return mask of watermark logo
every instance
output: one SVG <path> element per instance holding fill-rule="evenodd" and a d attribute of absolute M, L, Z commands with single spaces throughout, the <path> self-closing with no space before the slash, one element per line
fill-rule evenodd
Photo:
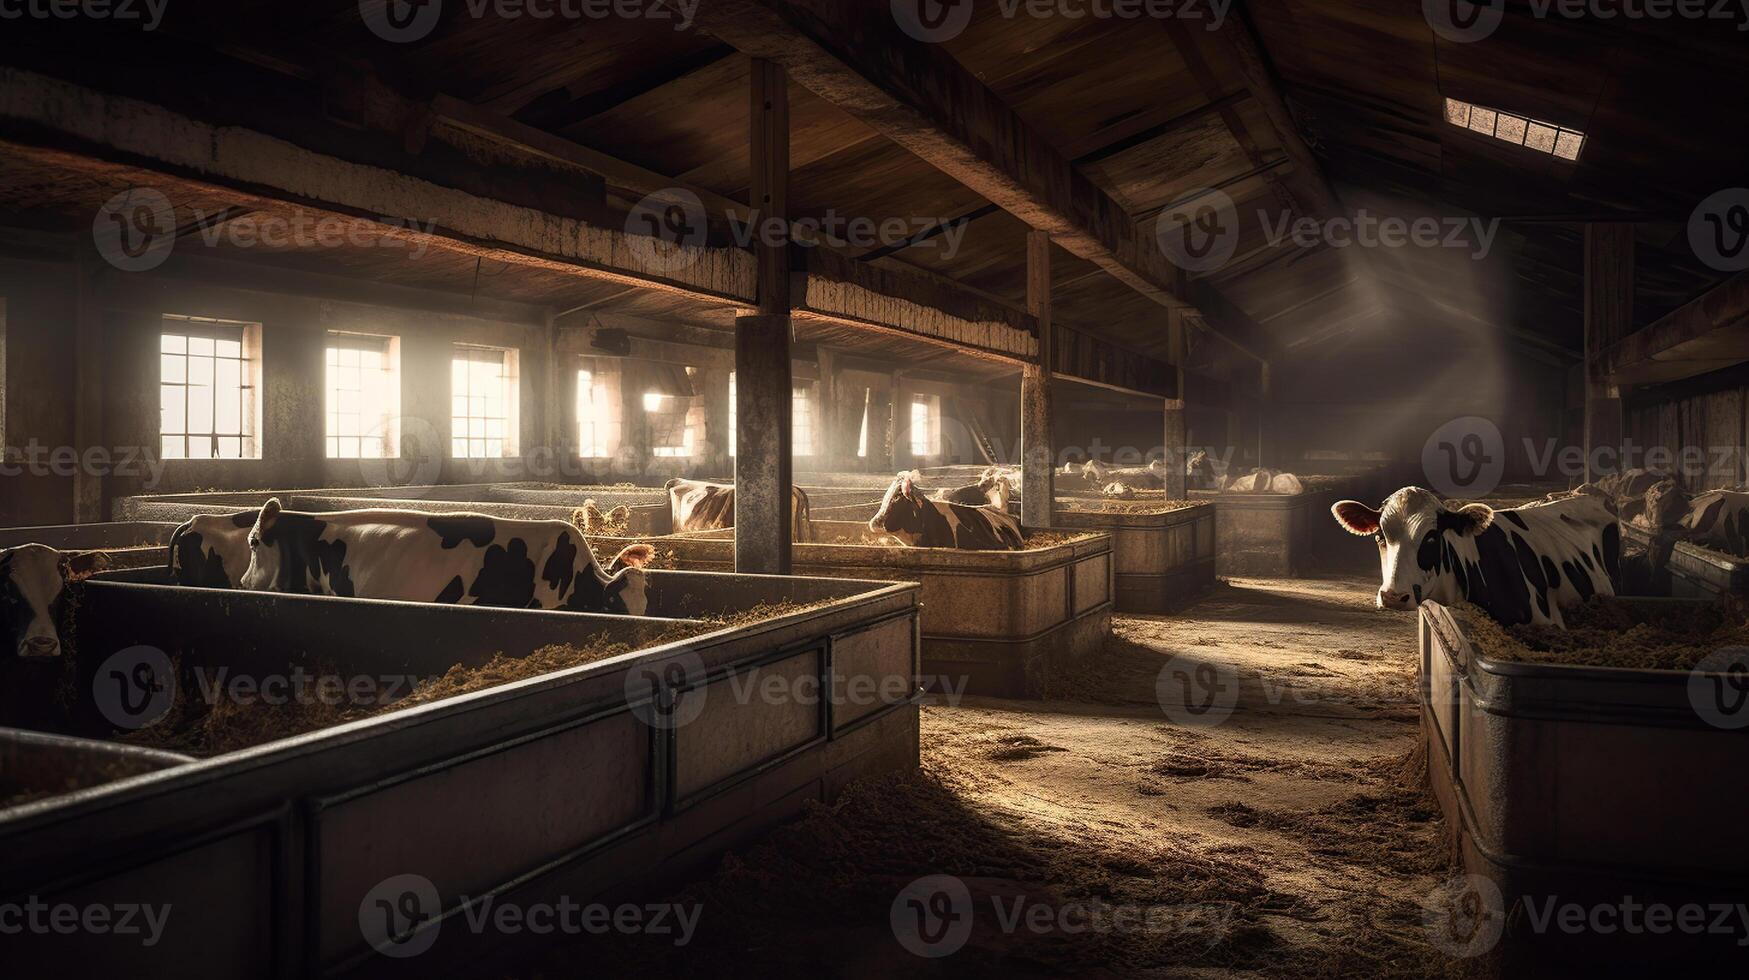
<path fill-rule="evenodd" d="M 927 43 L 942 43 L 958 37 L 969 25 L 973 12 L 973 0 L 891 0 L 891 10 L 895 21 L 904 32 L 915 40 Z"/>
<path fill-rule="evenodd" d="M 169 0 L 0 0 L 0 20 L 34 19 L 39 20 L 56 19 L 65 20 L 82 19 L 116 21 L 142 21 L 142 32 L 154 31 L 162 21 Z"/>
<path fill-rule="evenodd" d="M 1687 688 L 1692 707 L 1703 720 L 1717 728 L 1733 730 L 1749 727 L 1749 646 L 1728 646 L 1715 651 L 1702 659 L 1690 673 Z"/>
<path fill-rule="evenodd" d="M 689 650 L 657 661 L 640 663 L 628 670 L 624 683 L 624 692 L 633 714 L 650 727 L 660 730 L 677 729 L 697 719 L 704 709 L 707 691 L 703 683 L 706 671 L 701 657 Z"/>
<path fill-rule="evenodd" d="M 667 188 L 646 195 L 631 208 L 625 224 L 634 260 L 646 271 L 669 274 L 685 269 L 697 261 L 698 251 L 706 242 L 708 235 L 708 215 L 697 193 L 681 188 Z"/>
<path fill-rule="evenodd" d="M 168 713 L 175 702 L 176 675 L 174 666 L 165 651 L 146 645 L 137 645 L 117 651 L 100 664 L 92 679 L 94 703 L 104 718 L 119 729 L 131 731 L 144 728 L 158 721 Z"/>
<path fill-rule="evenodd" d="M 389 877 L 370 889 L 361 902 L 358 911 L 358 922 L 362 937 L 375 951 L 392 958 L 407 958 L 427 952 L 435 943 L 439 935 L 441 903 L 436 885 L 423 875 L 407 873 Z"/>
<path fill-rule="evenodd" d="M 1421 460 L 1424 473 L 1432 489 L 1446 497 L 1480 497 L 1492 492 L 1499 485 L 1505 470 L 1504 440 L 1498 427 L 1491 420 L 1475 416 L 1466 416 L 1449 421 L 1434 431 L 1424 445 Z"/>
<path fill-rule="evenodd" d="M 173 906 L 167 903 L 161 905 L 129 903 L 99 904 L 50 903 L 33 894 L 23 901 L 0 903 L 0 936 L 28 934 L 89 937 L 98 935 L 138 937 L 141 947 L 153 948 L 161 941 Z"/>
<path fill-rule="evenodd" d="M 1169 659 L 1157 676 L 1155 686 L 1156 696 L 1165 715 L 1176 724 L 1189 727 L 1215 727 L 1227 720 L 1236 708 L 1239 691 L 1239 680 L 1236 668 L 1228 664 L 1175 655 Z"/>
<path fill-rule="evenodd" d="M 1499 887 L 1488 878 L 1471 873 L 1453 877 L 1435 888 L 1422 901 L 1422 924 L 1431 944 L 1449 956 L 1460 959 L 1473 957 L 1491 951 L 1501 938 L 1505 923 L 1505 902 Z"/>
<path fill-rule="evenodd" d="M 1426 249 L 1442 248 L 1466 251 L 1471 259 L 1486 259 L 1498 232 L 1500 223 L 1497 218 L 1485 220 L 1478 217 L 1424 215 L 1412 218 L 1376 214 L 1363 208 L 1353 214 L 1322 220 L 1303 216 L 1296 219 L 1288 212 L 1281 212 L 1272 219 L 1266 212 L 1259 211 L 1258 216 L 1267 244 L 1273 248 L 1288 242 L 1305 249 L 1324 247 L 1339 249 L 1351 247 L 1393 249 L 1411 247 Z"/>
<path fill-rule="evenodd" d="M 176 234 L 176 219 L 173 205 L 163 193 L 153 188 L 131 188 L 111 197 L 102 205 L 93 221 L 93 240 L 99 255 L 115 268 L 128 272 L 151 271 L 166 262 L 174 247 Z"/>
<path fill-rule="evenodd" d="M 1165 207 L 1159 215 L 1155 228 L 1158 245 L 1176 267 L 1193 272 L 1210 272 L 1221 268 L 1232 258 L 1237 246 L 1240 230 L 1236 206 L 1230 196 L 1216 189 L 1202 189 L 1183 196 Z"/>
<path fill-rule="evenodd" d="M 946 957 L 960 950 L 970 938 L 974 922 L 973 901 L 969 890 L 963 881 L 953 875 L 931 875 L 914 880 L 898 893 L 890 908 L 889 920 L 895 937 L 906 950 L 920 957 L 931 958 Z"/>
<path fill-rule="evenodd" d="M 425 487 L 437 483 L 443 468 L 443 440 L 436 427 L 423 417 L 402 416 L 397 419 L 385 421 L 368 433 L 366 437 L 382 439 L 384 445 L 394 444 L 389 437 L 397 423 L 399 427 L 399 454 L 394 456 L 362 458 L 359 463 L 360 477 L 368 487 Z"/>
<path fill-rule="evenodd" d="M 414 43 L 429 36 L 442 16 L 443 6 L 442 0 L 359 0 L 360 17 L 372 33 L 383 40 L 392 43 Z"/>
<path fill-rule="evenodd" d="M 1688 237 L 1693 254 L 1711 268 L 1723 272 L 1734 272 L 1749 269 L 1749 188 L 1738 187 L 1718 191 L 1702 201 L 1691 214 L 1688 224 Z"/>
<path fill-rule="evenodd" d="M 1423 0 L 1422 8 L 1425 20 L 1438 37 L 1454 43 L 1471 43 L 1486 39 L 1498 29 L 1504 17 L 1504 0 L 1485 0 L 1479 3 L 1468 0 Z"/>

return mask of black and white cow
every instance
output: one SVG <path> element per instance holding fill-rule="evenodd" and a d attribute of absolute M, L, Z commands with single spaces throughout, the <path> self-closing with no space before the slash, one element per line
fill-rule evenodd
<path fill-rule="evenodd" d="M 734 485 L 682 479 L 670 479 L 665 485 L 669 500 L 673 532 L 731 529 L 735 523 L 735 490 Z M 792 486 L 792 537 L 798 541 L 811 541 L 813 537 L 809 499 L 801 488 Z"/>
<path fill-rule="evenodd" d="M 937 490 L 930 496 L 936 500 L 970 506 L 991 506 L 1001 510 L 1007 510 L 1011 502 L 1018 499 L 1012 478 L 1001 467 L 991 466 L 983 471 L 977 482 L 959 487 Z M 918 471 L 913 470 L 910 474 L 915 482 L 922 482 L 922 477 Z"/>
<path fill-rule="evenodd" d="M 1720 489 L 1696 494 L 1688 502 L 1687 512 L 1676 522 L 1684 540 L 1733 555 L 1749 555 L 1749 492 Z"/>
<path fill-rule="evenodd" d="M 989 506 L 968 506 L 927 498 L 910 473 L 901 473 L 888 488 L 877 513 L 868 523 L 870 530 L 891 535 L 909 547 L 955 548 L 969 550 L 1023 550 L 1025 545 L 1019 521 L 1005 511 Z"/>
<path fill-rule="evenodd" d="M 62 652 L 58 623 L 64 590 L 70 576 L 94 570 L 102 561 L 100 553 L 90 552 L 68 555 L 42 544 L 27 544 L 0 550 L 0 651 L 23 658 L 58 656 Z"/>
<path fill-rule="evenodd" d="M 250 561 L 248 536 L 260 513 L 257 508 L 227 515 L 219 514 L 197 515 L 184 522 L 172 533 L 168 548 L 168 569 L 179 585 L 213 588 L 237 588 Z"/>
<path fill-rule="evenodd" d="M 240 584 L 248 590 L 456 604 L 643 615 L 647 606 L 645 565 L 655 556 L 648 544 L 628 545 L 604 571 L 576 527 L 568 522 L 502 519 L 480 514 L 376 510 L 306 513 L 284 511 L 274 498 L 265 505 L 249 533 L 250 562 Z"/>
<path fill-rule="evenodd" d="M 1352 499 L 1338 502 L 1331 509 L 1338 523 L 1353 534 L 1376 538 L 1383 576 L 1376 600 L 1380 608 L 1411 609 L 1426 599 L 1448 604 L 1464 599 L 1481 607 L 1502 624 L 1564 625 L 1561 609 L 1580 603 L 1592 595 L 1614 595 L 1619 571 L 1620 529 L 1603 496 L 1589 493 L 1498 511 L 1477 502 L 1450 509 L 1434 492 L 1411 486 L 1392 494 L 1378 511 Z"/>
<path fill-rule="evenodd" d="M 1084 464 L 1066 463 L 1062 471 L 1065 476 L 1082 478 L 1086 483 L 1102 489 L 1109 484 L 1119 484 L 1136 490 L 1159 490 L 1165 487 L 1166 470 L 1164 461 L 1156 460 L 1144 467 L 1121 467 L 1106 465 L 1094 459 Z"/>

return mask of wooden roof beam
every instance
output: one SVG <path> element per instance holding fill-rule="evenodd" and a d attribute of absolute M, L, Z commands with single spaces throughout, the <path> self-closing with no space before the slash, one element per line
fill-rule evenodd
<path fill-rule="evenodd" d="M 1086 177 L 982 83 L 940 47 L 919 42 L 902 33 L 884 4 L 845 4 L 835 0 L 724 0 L 699 7 L 699 26 L 747 54 L 776 61 L 798 82 L 1051 238 L 1070 253 L 1097 264 L 1138 293 L 1169 309 L 1192 305 L 1191 291 L 1149 234 L 1139 229 L 1121 205 Z M 1230 302 L 1206 317 L 1233 343 L 1261 357 L 1274 349 L 1271 338 L 1246 317 L 1232 318 Z"/>
<path fill-rule="evenodd" d="M 1704 294 L 1646 326 L 1627 335 L 1607 351 L 1605 359 L 1612 368 L 1608 381 L 1616 385 L 1645 384 L 1675 381 L 1749 361 L 1749 272 L 1742 272 L 1725 281 Z"/>

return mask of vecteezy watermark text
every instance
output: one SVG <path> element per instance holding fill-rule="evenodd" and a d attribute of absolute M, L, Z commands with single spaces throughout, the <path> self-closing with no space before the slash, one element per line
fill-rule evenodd
<path fill-rule="evenodd" d="M 0 936 L 31 934 L 41 935 L 84 936 L 106 935 L 139 937 L 140 945 L 148 948 L 156 946 L 162 938 L 172 907 L 169 903 L 155 905 L 150 903 L 82 904 L 47 902 L 33 895 L 20 902 L 0 903 Z"/>

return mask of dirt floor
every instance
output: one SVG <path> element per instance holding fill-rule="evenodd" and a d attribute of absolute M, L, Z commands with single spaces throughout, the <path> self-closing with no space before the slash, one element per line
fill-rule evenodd
<path fill-rule="evenodd" d="M 1453 975 L 1457 968 L 1428 943 L 1420 902 L 1451 873 L 1436 807 L 1421 789 L 1413 695 L 1414 616 L 1372 608 L 1376 572 L 1304 580 L 1234 580 L 1172 617 L 1119 617 L 1107 651 L 1052 682 L 1052 701 L 973 700 L 923 709 L 921 773 L 854 786 L 842 800 L 772 834 L 672 898 L 702 906 L 697 935 L 685 949 L 651 937 L 612 936 L 571 947 L 513 974 L 705 976 L 828 976 L 1417 977 Z"/>

